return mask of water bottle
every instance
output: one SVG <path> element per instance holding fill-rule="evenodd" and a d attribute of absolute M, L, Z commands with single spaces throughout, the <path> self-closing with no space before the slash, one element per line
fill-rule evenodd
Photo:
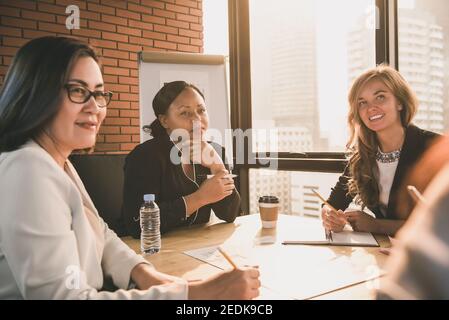
<path fill-rule="evenodd" d="M 145 255 L 149 254 L 150 255 L 159 252 L 161 247 L 160 224 L 160 213 L 159 208 L 155 202 L 155 194 L 145 194 L 143 198 L 144 198 L 144 202 L 140 209 L 140 216 L 141 238 L 141 252 Z"/>

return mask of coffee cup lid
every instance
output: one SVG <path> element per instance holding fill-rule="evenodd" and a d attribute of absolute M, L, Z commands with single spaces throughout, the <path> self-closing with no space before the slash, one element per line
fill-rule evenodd
<path fill-rule="evenodd" d="M 259 199 L 259 203 L 279 203 L 279 201 L 278 197 L 274 196 L 261 196 Z"/>

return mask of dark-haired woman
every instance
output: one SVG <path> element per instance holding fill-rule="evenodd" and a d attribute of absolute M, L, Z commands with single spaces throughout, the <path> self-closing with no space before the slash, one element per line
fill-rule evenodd
<path fill-rule="evenodd" d="M 106 109 L 112 94 L 105 91 L 102 75 L 96 54 L 90 46 L 73 38 L 57 37 L 45 37 L 32 40 L 19 49 L 8 72 L 0 94 L 0 299 L 243 299 L 257 296 L 260 284 L 257 270 L 252 268 L 238 269 L 220 273 L 210 278 L 193 283 L 158 272 L 142 256 L 138 255 L 117 237 L 101 219 L 75 170 L 67 158 L 73 150 L 90 148 L 94 146 L 99 128 L 106 115 Z M 102 290 L 105 277 L 111 280 L 118 290 L 111 292 Z"/>
<path fill-rule="evenodd" d="M 418 104 L 415 94 L 402 76 L 395 69 L 382 65 L 362 73 L 355 81 L 349 93 L 349 101 L 350 109 L 348 118 L 351 134 L 348 144 L 349 151 L 352 153 L 345 171 L 332 191 L 328 202 L 339 211 L 331 210 L 327 205 L 323 206 L 322 213 L 323 224 L 326 229 L 336 232 L 342 231 L 344 227 L 348 222 L 355 231 L 359 231 L 394 235 L 411 212 L 399 213 L 398 208 L 398 197 L 404 187 L 404 182 L 408 171 L 420 158 L 437 134 L 416 127 L 411 122 L 417 110 Z M 375 214 L 375 218 L 363 211 L 343 212 L 354 198 L 358 204 L 368 208 Z"/>
<path fill-rule="evenodd" d="M 140 237 L 140 226 L 137 218 L 144 194 L 155 194 L 156 200 L 160 208 L 161 231 L 166 232 L 176 227 L 209 222 L 211 208 L 217 217 L 227 222 L 233 222 L 240 211 L 240 197 L 234 186 L 234 181 L 228 174 L 224 161 L 224 149 L 217 144 L 204 141 L 204 135 L 209 125 L 207 110 L 203 95 L 200 90 L 193 85 L 182 81 L 174 81 L 164 85 L 156 95 L 153 101 L 153 109 L 157 118 L 149 127 L 154 138 L 137 146 L 127 157 L 125 167 L 124 199 L 123 212 L 124 221 L 128 232 L 134 237 Z M 181 142 L 177 141 L 178 136 L 183 138 Z M 207 175 L 214 175 L 208 179 Z"/>

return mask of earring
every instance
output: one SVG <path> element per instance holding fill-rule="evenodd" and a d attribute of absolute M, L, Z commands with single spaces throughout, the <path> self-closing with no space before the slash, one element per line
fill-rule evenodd
<path fill-rule="evenodd" d="M 401 111 L 402 109 L 402 105 L 399 105 L 398 107 L 398 111 Z"/>

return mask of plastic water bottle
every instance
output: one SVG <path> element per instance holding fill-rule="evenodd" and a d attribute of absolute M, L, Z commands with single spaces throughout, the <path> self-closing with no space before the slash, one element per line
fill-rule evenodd
<path fill-rule="evenodd" d="M 141 251 L 144 255 L 148 254 L 150 255 L 159 252 L 161 247 L 160 224 L 160 213 L 159 208 L 155 202 L 155 194 L 145 194 L 143 198 L 144 198 L 144 202 L 140 209 L 140 216 L 141 238 Z"/>

